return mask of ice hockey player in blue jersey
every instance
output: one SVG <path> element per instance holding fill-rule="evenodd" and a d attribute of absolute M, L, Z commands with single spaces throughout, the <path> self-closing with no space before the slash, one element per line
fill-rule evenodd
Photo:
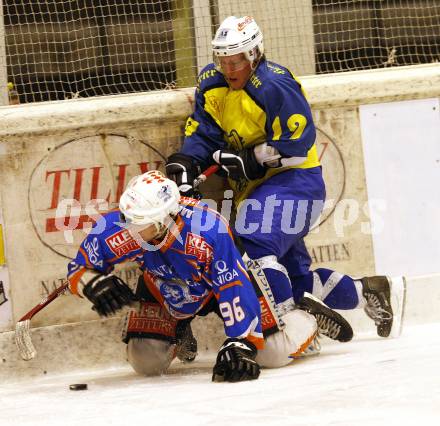
<path fill-rule="evenodd" d="M 306 310 L 296 309 L 284 316 L 284 328 L 263 339 L 260 304 L 228 225 L 222 216 L 197 200 L 180 196 L 177 185 L 158 171 L 151 171 L 131 179 L 120 200 L 119 209 L 110 212 L 98 219 L 91 231 L 82 243 L 75 259 L 68 264 L 68 278 L 71 292 L 91 300 L 94 311 L 103 316 L 111 315 L 124 306 L 140 300 L 139 307 L 131 310 L 127 316 L 124 335 L 129 362 L 138 373 L 145 375 L 160 374 L 166 370 L 175 356 L 189 360 L 195 357 L 196 348 L 189 323 L 195 316 L 215 312 L 222 318 L 227 339 L 220 349 L 214 369 L 214 378 L 229 381 L 239 381 L 259 378 L 260 366 L 276 367 L 288 364 L 295 356 L 301 354 L 317 334 L 317 319 Z M 126 261 L 135 261 L 143 272 L 135 292 L 113 273 L 115 265 Z"/>
<path fill-rule="evenodd" d="M 80 247 L 76 257 L 68 266 L 68 276 L 71 291 L 86 297 L 93 303 L 93 309 L 103 316 L 109 315 L 140 298 L 141 302 L 139 309 L 133 309 L 127 316 L 124 339 L 127 343 L 128 360 L 137 372 L 145 375 L 158 374 L 165 371 L 179 350 L 183 351 L 182 357 L 190 360 L 195 357 L 195 343 L 190 334 L 189 322 L 196 314 L 205 315 L 214 305 L 223 318 L 225 332 L 227 339 L 224 345 L 232 356 L 247 359 L 225 374 L 230 381 L 258 378 L 259 367 L 255 360 L 257 349 L 263 346 L 260 305 L 246 272 L 240 255 L 235 247 L 228 225 L 219 214 L 201 205 L 196 200 L 181 198 L 176 184 L 157 171 L 150 171 L 131 180 L 120 199 L 120 209 L 108 213 L 98 220 Z M 112 274 L 115 265 L 127 261 L 135 261 L 143 272 L 135 294 L 117 276 Z M 208 231 L 199 230 L 206 222 L 211 225 Z M 184 349 L 178 346 L 186 339 Z M 82 288 L 80 281 L 89 283 Z"/>
<path fill-rule="evenodd" d="M 212 164 L 218 163 L 228 176 L 238 210 L 234 230 L 250 259 L 261 267 L 272 289 L 279 311 L 288 311 L 302 299 L 304 292 L 311 293 L 330 307 L 336 309 L 363 309 L 374 320 L 379 336 L 389 337 L 393 320 L 390 298 L 390 284 L 387 277 L 368 277 L 358 280 L 325 268 L 310 270 L 311 260 L 304 243 L 304 238 L 322 211 L 325 198 L 325 186 L 315 143 L 316 133 L 311 111 L 300 83 L 287 68 L 265 59 L 262 33 L 252 17 L 237 18 L 232 16 L 222 22 L 212 42 L 214 61 L 200 72 L 195 97 L 195 110 L 186 123 L 184 144 L 181 151 L 170 156 L 166 166 L 167 175 L 177 183 L 182 193 L 191 194 L 193 181 L 200 171 Z"/>

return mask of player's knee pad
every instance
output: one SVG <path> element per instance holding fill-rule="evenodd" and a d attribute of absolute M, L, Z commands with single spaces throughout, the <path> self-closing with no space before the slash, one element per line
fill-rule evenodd
<path fill-rule="evenodd" d="M 285 326 L 282 330 L 267 337 L 265 341 L 265 348 L 258 351 L 257 360 L 260 366 L 268 368 L 276 368 L 284 366 L 290 363 L 295 356 L 297 356 L 305 350 L 313 340 L 317 332 L 317 323 L 315 318 L 306 312 L 296 309 L 282 316 Z"/>
<path fill-rule="evenodd" d="M 142 338 L 132 337 L 127 345 L 127 357 L 128 361 L 138 375 L 150 376 L 159 375 L 166 371 L 174 358 L 175 350 L 175 345 L 167 341 L 150 338 Z"/>

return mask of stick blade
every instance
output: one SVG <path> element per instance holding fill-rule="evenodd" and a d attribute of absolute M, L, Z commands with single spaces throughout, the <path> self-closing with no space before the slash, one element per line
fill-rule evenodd
<path fill-rule="evenodd" d="M 30 320 L 26 320 L 17 322 L 15 332 L 15 341 L 20 355 L 23 359 L 27 361 L 33 359 L 36 355 L 36 350 L 32 342 L 30 332 Z"/>

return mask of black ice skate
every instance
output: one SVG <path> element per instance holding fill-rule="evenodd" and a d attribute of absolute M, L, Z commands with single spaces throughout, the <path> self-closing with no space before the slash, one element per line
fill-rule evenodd
<path fill-rule="evenodd" d="M 341 342 L 349 342 L 353 337 L 353 330 L 349 323 L 338 313 L 328 307 L 320 301 L 308 295 L 306 295 L 295 305 L 300 309 L 305 311 L 314 316 L 318 325 L 318 333 L 326 336 L 334 340 L 337 340 Z"/>
<path fill-rule="evenodd" d="M 190 323 L 182 322 L 177 325 L 176 334 L 176 355 L 178 359 L 184 362 L 190 362 L 194 361 L 197 355 L 197 341 L 194 336 L 192 330 Z"/>
<path fill-rule="evenodd" d="M 390 280 L 385 276 L 374 276 L 372 277 L 366 277 L 361 279 L 363 290 L 363 295 L 367 302 L 367 304 L 364 309 L 367 315 L 374 320 L 377 330 L 378 335 L 382 337 L 388 337 L 391 331 L 393 322 L 393 311 L 391 305 L 391 301 Z"/>

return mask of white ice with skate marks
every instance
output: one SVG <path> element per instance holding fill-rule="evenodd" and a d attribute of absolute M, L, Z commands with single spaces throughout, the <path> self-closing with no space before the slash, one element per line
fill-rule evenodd
<path fill-rule="evenodd" d="M 160 377 L 148 378 L 136 376 L 128 367 L 122 370 L 110 370 L 40 379 L 0 387 L 0 426 L 41 425 L 103 426 L 114 425 L 223 425 L 317 425 L 384 426 L 425 424 L 436 425 L 440 417 L 440 379 L 438 369 L 440 354 L 440 322 L 425 325 L 405 326 L 399 339 L 381 339 L 374 334 L 357 336 L 350 343 L 335 343 L 323 338 L 321 355 L 294 361 L 290 366 L 278 369 L 263 370 L 259 380 L 234 384 L 210 382 L 214 356 L 199 358 L 192 364 L 174 363 L 168 374 Z M 88 391 L 69 391 L 69 385 L 73 383 L 88 383 Z"/>

